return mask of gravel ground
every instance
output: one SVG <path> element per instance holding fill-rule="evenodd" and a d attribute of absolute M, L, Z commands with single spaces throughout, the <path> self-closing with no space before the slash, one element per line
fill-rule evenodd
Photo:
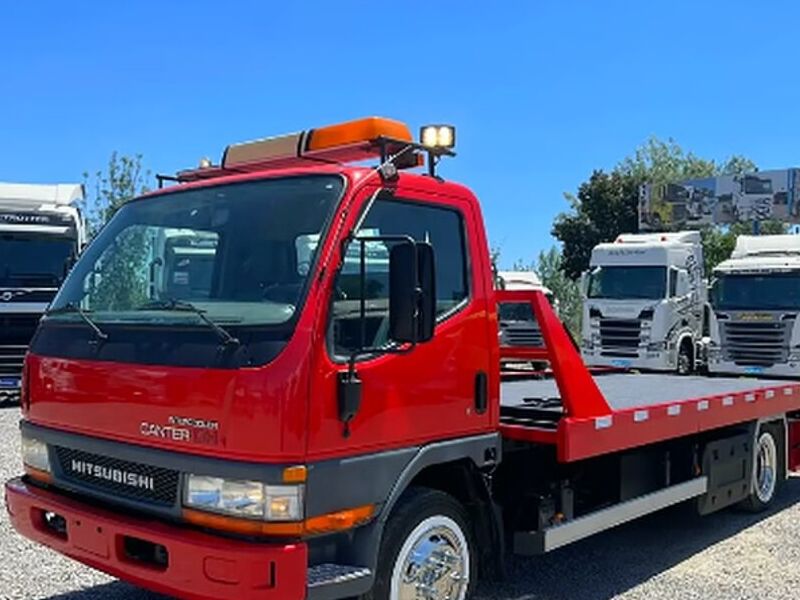
<path fill-rule="evenodd" d="M 509 564 L 510 576 L 506 583 L 481 586 L 475 600 L 598 600 L 612 598 L 631 600 L 662 598 L 673 600 L 704 600 L 708 598 L 785 599 L 800 597 L 800 515 L 797 503 L 800 498 L 800 478 L 793 478 L 785 487 L 778 506 L 771 512 L 756 516 L 727 510 L 701 520 L 684 507 L 677 507 L 573 545 L 549 555 L 531 559 L 515 559 Z M 5 513 L 0 513 L 0 599 L 113 600 L 166 600 L 122 583 L 24 540 L 11 530 Z M 7 450 L 0 464 L 0 481 L 19 473 L 17 409 L 0 409 L 0 447 Z"/>

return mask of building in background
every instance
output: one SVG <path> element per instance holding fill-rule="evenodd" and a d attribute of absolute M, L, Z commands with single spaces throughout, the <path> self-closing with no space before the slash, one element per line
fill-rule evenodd
<path fill-rule="evenodd" d="M 644 184 L 640 190 L 639 213 L 639 227 L 641 231 L 663 231 L 689 229 L 715 224 L 731 224 L 737 222 L 757 222 L 773 219 L 792 224 L 800 224 L 800 179 L 797 168 L 687 180 L 679 183 L 655 184 Z"/>

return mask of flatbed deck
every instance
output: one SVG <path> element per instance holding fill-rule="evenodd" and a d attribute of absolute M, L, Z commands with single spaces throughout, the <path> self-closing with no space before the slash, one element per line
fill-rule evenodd
<path fill-rule="evenodd" d="M 793 381 L 692 376 L 688 377 L 666 374 L 611 373 L 592 377 L 598 391 L 608 408 L 605 413 L 588 416 L 573 416 L 570 411 L 570 404 L 581 403 L 581 396 L 564 403 L 556 379 L 516 379 L 502 382 L 500 390 L 500 411 L 501 431 L 506 439 L 556 445 L 560 462 L 569 462 L 769 416 L 800 410 L 800 384 Z"/>
<path fill-rule="evenodd" d="M 545 379 L 527 378 L 519 373 L 509 374 L 500 384 L 500 433 L 510 444 L 521 442 L 554 446 L 558 462 L 571 462 L 712 430 L 800 412 L 800 382 L 793 381 L 691 376 L 687 377 L 671 374 L 591 373 L 583 361 L 575 344 L 542 293 L 530 291 L 529 300 L 542 333 L 552 378 Z"/>
<path fill-rule="evenodd" d="M 680 377 L 667 374 L 611 373 L 593 377 L 596 383 L 611 408 L 615 411 L 636 408 L 645 408 L 659 404 L 681 402 L 704 397 L 725 394 L 735 394 L 780 387 L 790 382 L 777 380 L 691 376 Z M 561 398 L 555 379 L 520 379 L 513 381 L 502 381 L 500 390 L 501 414 L 504 408 L 525 406 L 543 400 Z"/>

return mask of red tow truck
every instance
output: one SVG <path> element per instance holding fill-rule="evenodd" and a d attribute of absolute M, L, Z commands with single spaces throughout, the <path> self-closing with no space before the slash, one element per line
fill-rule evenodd
<path fill-rule="evenodd" d="M 446 126 L 424 127 L 417 143 L 405 125 L 388 119 L 370 118 L 227 147 L 221 162 L 179 173 L 169 185 L 125 205 L 84 252 L 41 322 L 24 365 L 21 433 L 25 474 L 6 483 L 6 502 L 14 528 L 28 538 L 136 585 L 184 598 L 464 600 L 479 578 L 502 577 L 505 553 L 541 554 L 672 504 L 692 500 L 702 514 L 738 504 L 760 511 L 771 504 L 787 471 L 800 465 L 800 386 L 796 382 L 614 373 L 592 377 L 543 294 L 528 294 L 544 340 L 552 377 L 503 377 L 492 267 L 478 200 L 469 189 L 442 179 L 435 170 L 440 158 L 453 154 L 454 130 Z M 359 165 L 377 159 L 377 169 Z"/>

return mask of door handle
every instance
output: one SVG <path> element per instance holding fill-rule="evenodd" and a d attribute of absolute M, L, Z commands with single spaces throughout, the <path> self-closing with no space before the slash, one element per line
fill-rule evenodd
<path fill-rule="evenodd" d="M 488 407 L 488 377 L 486 373 L 482 371 L 476 373 L 475 379 L 474 398 L 475 410 L 477 414 L 481 414 L 485 413 Z"/>

